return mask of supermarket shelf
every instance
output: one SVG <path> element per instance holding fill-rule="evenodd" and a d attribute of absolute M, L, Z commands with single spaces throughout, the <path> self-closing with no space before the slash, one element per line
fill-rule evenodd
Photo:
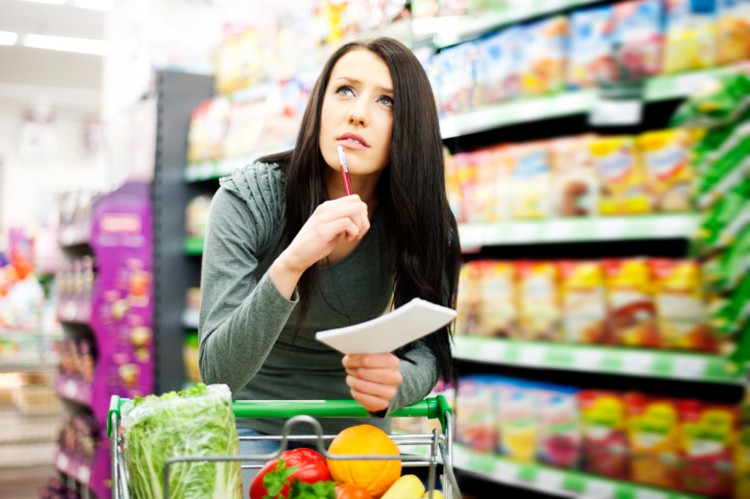
<path fill-rule="evenodd" d="M 204 239 L 203 237 L 196 236 L 192 236 L 185 239 L 183 248 L 186 255 L 197 256 L 202 255 L 203 251 Z"/>
<path fill-rule="evenodd" d="M 510 365 L 530 368 L 553 369 L 602 373 L 629 376 L 641 376 L 689 381 L 742 385 L 743 381 L 742 373 L 735 369 L 726 358 L 715 355 L 657 350 L 534 342 L 470 336 L 455 336 L 454 358 L 503 365 Z"/>
<path fill-rule="evenodd" d="M 57 314 L 60 321 L 81 324 L 90 324 L 91 318 L 91 305 L 90 301 L 84 301 L 68 300 L 66 301 L 61 301 L 58 306 Z"/>
<path fill-rule="evenodd" d="M 69 456 L 65 453 L 58 450 L 54 459 L 55 467 L 62 473 L 70 477 L 87 486 L 89 486 L 91 478 L 91 468 L 90 464 L 82 462 L 74 457 Z"/>
<path fill-rule="evenodd" d="M 193 163 L 189 163 L 185 168 L 184 177 L 187 182 L 195 182 L 216 179 L 229 174 L 235 169 L 249 164 L 261 157 L 271 154 L 281 152 L 290 148 L 291 146 L 270 149 L 247 155 L 230 158 L 222 158 Z"/>
<path fill-rule="evenodd" d="M 587 89 L 506 102 L 458 115 L 445 117 L 440 120 L 442 138 L 450 138 L 488 130 L 502 126 L 544 119 L 587 113 L 592 109 L 597 93 L 596 89 Z M 736 69 L 741 66 L 726 66 L 676 75 L 660 76 L 649 79 L 645 84 L 643 101 L 652 102 L 684 97 L 694 92 L 704 82 L 716 76 Z"/>
<path fill-rule="evenodd" d="M 58 360 L 53 344 L 62 338 L 61 332 L 48 332 L 17 330 L 0 330 L 0 373 L 22 373 L 45 372 L 55 368 Z"/>
<path fill-rule="evenodd" d="M 455 468 L 496 482 L 548 493 L 578 498 L 580 497 L 630 499 L 700 499 L 700 496 L 654 488 L 634 483 L 610 479 L 605 477 L 576 471 L 560 469 L 533 463 L 517 463 L 495 454 L 487 454 L 475 451 L 466 445 L 455 443 L 453 447 L 453 458 Z"/>
<path fill-rule="evenodd" d="M 56 393 L 67 400 L 73 401 L 86 406 L 90 406 L 92 399 L 92 385 L 89 383 L 62 375 L 60 375 L 55 379 L 54 388 Z"/>
<path fill-rule="evenodd" d="M 691 237 L 697 230 L 699 220 L 697 214 L 683 213 L 620 217 L 603 217 L 572 219 L 555 219 L 532 221 L 520 221 L 492 223 L 476 223 L 462 224 L 458 227 L 462 248 L 468 249 L 491 245 L 512 244 L 573 242 L 616 241 L 631 239 L 667 239 Z"/>
<path fill-rule="evenodd" d="M 197 330 L 199 321 L 199 312 L 198 310 L 186 308 L 181 315 L 181 320 L 182 324 L 186 329 L 191 330 Z"/>
<path fill-rule="evenodd" d="M 475 15 L 451 16 L 445 16 L 433 18 L 416 18 L 411 22 L 412 32 L 415 38 L 425 38 L 434 35 L 433 42 L 436 47 L 445 47 L 477 36 L 502 26 L 544 15 L 594 3 L 598 0 L 559 0 L 555 1 L 543 0 L 528 0 L 524 2 L 516 2 L 514 6 L 506 8 L 501 8 Z"/>

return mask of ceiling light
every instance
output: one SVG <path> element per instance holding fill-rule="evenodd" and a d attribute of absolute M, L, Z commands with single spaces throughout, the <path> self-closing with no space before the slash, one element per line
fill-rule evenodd
<path fill-rule="evenodd" d="M 26 34 L 22 40 L 22 45 L 27 47 L 62 51 L 95 55 L 104 55 L 108 52 L 109 44 L 105 41 L 101 40 L 36 34 Z"/>
<path fill-rule="evenodd" d="M 74 0 L 73 5 L 80 8 L 94 10 L 104 11 L 108 11 L 112 9 L 114 5 L 114 0 Z"/>
<path fill-rule="evenodd" d="M 26 2 L 53 5 L 60 5 L 64 4 L 67 0 L 21 0 Z"/>
<path fill-rule="evenodd" d="M 4 31 L 0 31 L 0 46 L 10 46 L 15 44 L 18 38 L 18 34 L 14 32 Z"/>

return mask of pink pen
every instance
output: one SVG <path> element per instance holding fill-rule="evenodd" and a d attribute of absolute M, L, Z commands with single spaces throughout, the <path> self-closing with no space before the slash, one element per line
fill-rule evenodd
<path fill-rule="evenodd" d="M 345 155 L 343 147 L 339 144 L 337 147 L 341 167 L 341 171 L 346 192 L 347 195 L 352 195 L 352 189 L 348 166 Z"/>

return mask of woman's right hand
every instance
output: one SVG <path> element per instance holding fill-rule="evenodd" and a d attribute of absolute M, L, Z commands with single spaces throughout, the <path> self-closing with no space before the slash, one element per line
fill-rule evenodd
<path fill-rule="evenodd" d="M 370 227 L 367 205 L 355 194 L 324 202 L 319 205 L 289 245 L 279 256 L 271 268 L 272 278 L 281 292 L 290 298 L 299 278 L 305 270 L 332 253 L 343 236 L 349 242 L 363 238 Z"/>

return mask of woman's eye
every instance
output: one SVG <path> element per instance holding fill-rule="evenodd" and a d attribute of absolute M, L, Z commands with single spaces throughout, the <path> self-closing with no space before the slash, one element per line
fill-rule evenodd
<path fill-rule="evenodd" d="M 351 86 L 345 85 L 340 87 L 336 90 L 336 93 L 343 95 L 354 95 L 354 91 Z"/>
<path fill-rule="evenodd" d="M 394 103 L 394 99 L 388 96 L 381 96 L 378 101 L 389 107 L 393 107 Z"/>

